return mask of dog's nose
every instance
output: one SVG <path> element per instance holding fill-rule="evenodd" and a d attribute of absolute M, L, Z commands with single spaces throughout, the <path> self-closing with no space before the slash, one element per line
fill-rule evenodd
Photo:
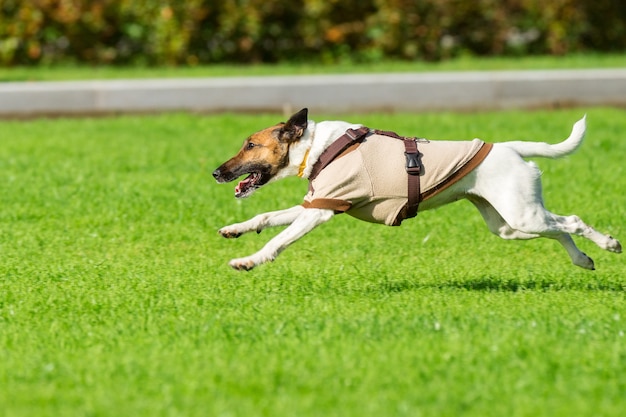
<path fill-rule="evenodd" d="M 213 172 L 212 174 L 215 179 L 217 179 L 221 176 L 221 172 L 219 168 L 214 171 Z"/>

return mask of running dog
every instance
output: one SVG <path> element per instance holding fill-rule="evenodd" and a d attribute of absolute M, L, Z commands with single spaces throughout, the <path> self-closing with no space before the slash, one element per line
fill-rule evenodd
<path fill-rule="evenodd" d="M 600 233 L 576 216 L 559 216 L 545 209 L 542 198 L 540 172 L 536 165 L 523 159 L 534 157 L 558 158 L 573 153 L 582 143 L 586 128 L 586 116 L 575 123 L 569 138 L 558 144 L 516 141 L 490 144 L 477 139 L 466 142 L 452 142 L 400 137 L 394 133 L 371 130 L 361 125 L 340 121 L 324 121 L 317 123 L 308 119 L 308 109 L 302 109 L 285 122 L 263 129 L 247 138 L 239 152 L 212 173 L 218 183 L 226 183 L 247 175 L 235 188 L 235 198 L 246 198 L 263 185 L 290 176 L 298 176 L 309 180 L 309 190 L 302 205 L 258 215 L 249 220 L 220 228 L 219 234 L 226 238 L 234 238 L 251 231 L 259 232 L 268 227 L 289 225 L 259 251 L 249 256 L 231 260 L 229 265 L 236 270 L 248 270 L 276 258 L 285 248 L 337 214 L 343 212 L 365 221 L 395 225 L 416 214 L 418 205 L 420 211 L 432 209 L 465 198 L 475 205 L 485 220 L 490 231 L 504 239 L 529 239 L 543 237 L 554 239 L 564 247 L 574 265 L 591 270 L 595 269 L 593 260 L 577 248 L 571 235 L 583 236 L 609 252 L 622 253 L 621 244 L 613 237 Z"/>

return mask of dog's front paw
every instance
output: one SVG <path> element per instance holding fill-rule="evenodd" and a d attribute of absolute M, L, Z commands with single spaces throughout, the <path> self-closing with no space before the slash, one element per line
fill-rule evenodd
<path fill-rule="evenodd" d="M 250 258 L 252 257 L 245 257 L 247 258 L 242 258 L 234 259 L 229 262 L 229 266 L 230 266 L 234 269 L 240 271 L 248 271 L 252 269 L 258 265 Z"/>
<path fill-rule="evenodd" d="M 218 232 L 222 237 L 227 238 L 237 238 L 239 237 L 244 233 L 241 231 L 233 225 L 231 226 L 226 226 L 220 229 L 219 230 Z"/>
<path fill-rule="evenodd" d="M 262 250 L 252 255 L 242 258 L 232 259 L 229 263 L 230 266 L 235 269 L 241 271 L 248 271 L 264 263 L 273 261 L 277 255 L 276 253 Z"/>

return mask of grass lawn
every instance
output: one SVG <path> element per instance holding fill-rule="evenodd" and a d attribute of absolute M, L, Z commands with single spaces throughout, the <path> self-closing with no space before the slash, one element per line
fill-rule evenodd
<path fill-rule="evenodd" d="M 0 81 L 46 81 L 69 80 L 152 78 L 242 76 L 258 76 L 292 74 L 375 73 L 390 72 L 460 71 L 534 69 L 573 69 L 596 68 L 626 68 L 626 54 L 599 54 L 587 53 L 562 56 L 485 57 L 475 57 L 467 56 L 435 63 L 419 61 L 414 62 L 385 60 L 380 62 L 360 63 L 349 62 L 334 64 L 310 63 L 286 63 L 274 65 L 229 65 L 221 64 L 191 67 L 121 67 L 57 66 L 47 67 L 43 66 L 27 67 L 0 68 Z"/>
<path fill-rule="evenodd" d="M 505 242 L 489 233 L 475 209 L 466 201 L 421 214 L 398 229 L 366 224 L 341 214 L 291 247 L 274 262 L 245 273 L 229 270 L 228 259 L 256 252 L 277 230 L 226 241 L 215 233 L 219 227 L 267 211 L 300 203 L 308 184 L 297 179 L 275 183 L 243 202 L 233 199 L 233 184 L 217 185 L 209 173 L 237 150 L 246 135 L 281 119 L 280 115 L 169 115 L 0 122 L 0 406 L 3 416 L 532 416 L 621 416 L 626 408 L 626 258 L 603 251 L 584 239 L 575 240 L 597 263 L 595 273 L 572 266 L 564 250 L 554 241 Z M 589 135 L 578 154 L 558 161 L 541 160 L 547 206 L 558 214 L 578 214 L 587 222 L 625 242 L 626 173 L 624 169 L 626 113 L 618 109 L 592 108 L 551 111 L 515 112 L 351 115 L 343 117 L 378 128 L 438 139 L 524 139 L 557 142 L 568 136 L 572 124 L 587 111 Z M 318 120 L 332 115 L 310 115 Z"/>

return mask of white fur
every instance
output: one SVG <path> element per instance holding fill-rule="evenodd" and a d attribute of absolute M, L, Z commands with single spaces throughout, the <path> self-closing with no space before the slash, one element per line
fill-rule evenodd
<path fill-rule="evenodd" d="M 574 264 L 587 269 L 594 269 L 594 261 L 576 247 L 570 235 L 575 234 L 589 239 L 605 250 L 621 253 L 621 245 L 616 239 L 598 232 L 576 216 L 560 216 L 547 211 L 543 205 L 539 170 L 534 163 L 525 161 L 523 157 L 540 157 L 557 158 L 574 152 L 581 144 L 585 134 L 586 124 L 584 117 L 575 124 L 569 137 L 563 142 L 552 145 L 545 143 L 515 141 L 494 144 L 493 148 L 483 162 L 469 174 L 449 188 L 420 204 L 419 211 L 432 209 L 465 197 L 476 206 L 485 220 L 490 231 L 504 239 L 527 239 L 546 237 L 554 239 L 563 245 Z M 237 237 L 246 232 L 255 231 L 259 232 L 267 227 L 288 225 L 288 227 L 272 239 L 258 252 L 250 256 L 231 260 L 229 265 L 238 270 L 249 270 L 265 262 L 272 261 L 288 246 L 319 225 L 329 220 L 335 213 L 331 210 L 307 208 L 296 206 L 288 209 L 261 214 L 247 221 L 227 226 L 219 230 L 220 235 L 228 238 Z M 306 152 L 310 147 L 303 178 L 308 178 L 313 164 L 332 141 L 343 134 L 347 129 L 362 126 L 339 121 L 328 121 L 316 123 L 310 120 L 301 141 L 290 150 L 290 164 L 275 176 L 281 178 L 297 174 Z"/>

